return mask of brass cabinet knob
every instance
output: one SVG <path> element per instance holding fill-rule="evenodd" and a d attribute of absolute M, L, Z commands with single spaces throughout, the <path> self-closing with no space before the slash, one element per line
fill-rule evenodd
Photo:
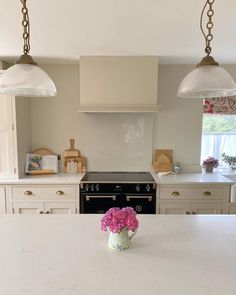
<path fill-rule="evenodd" d="M 173 196 L 179 196 L 181 194 L 177 191 L 175 191 L 170 194 Z"/>
<path fill-rule="evenodd" d="M 210 191 L 206 191 L 202 194 L 205 196 L 211 196 L 212 195 Z"/>
<path fill-rule="evenodd" d="M 43 214 L 45 212 L 41 211 L 40 212 L 39 214 Z"/>
<path fill-rule="evenodd" d="M 194 211 L 191 213 L 194 215 L 197 213 Z"/>
<path fill-rule="evenodd" d="M 46 211 L 46 214 L 50 214 L 50 211 Z"/>
<path fill-rule="evenodd" d="M 188 211 L 186 211 L 186 214 L 189 215 L 191 213 Z"/>
<path fill-rule="evenodd" d="M 61 190 L 59 190 L 55 193 L 60 196 L 64 195 L 64 192 Z"/>
<path fill-rule="evenodd" d="M 33 194 L 32 192 L 27 190 L 27 191 L 24 192 L 24 195 L 29 196 Z"/>

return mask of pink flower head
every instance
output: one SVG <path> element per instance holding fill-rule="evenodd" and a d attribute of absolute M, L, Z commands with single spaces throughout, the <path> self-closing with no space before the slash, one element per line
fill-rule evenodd
<path fill-rule="evenodd" d="M 212 166 L 215 168 L 218 167 L 218 160 L 213 157 L 209 157 L 203 161 L 203 167 Z"/>
<path fill-rule="evenodd" d="M 136 218 L 136 213 L 134 209 L 130 207 L 122 208 L 122 209 L 115 207 L 109 209 L 102 218 L 101 223 L 101 229 L 105 231 L 108 229 L 112 232 L 114 233 L 118 233 L 122 230 L 126 228 L 129 230 L 134 231 L 138 228 L 139 223 L 137 217 Z"/>

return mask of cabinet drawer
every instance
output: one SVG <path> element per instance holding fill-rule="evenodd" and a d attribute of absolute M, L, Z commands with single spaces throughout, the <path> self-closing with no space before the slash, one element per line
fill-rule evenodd
<path fill-rule="evenodd" d="M 21 186 L 19 187 L 13 187 L 12 190 L 12 196 L 13 200 L 20 200 L 18 199 L 24 200 L 45 199 L 45 198 L 61 200 L 71 199 L 75 199 L 76 197 L 76 187 L 70 186 L 49 186 L 45 187 L 33 186 Z"/>
<path fill-rule="evenodd" d="M 173 188 L 169 187 L 164 187 L 160 188 L 160 199 L 167 200 L 222 200 L 224 195 L 224 188 L 220 187 L 219 188 L 211 187 L 187 187 L 189 188 L 183 187 L 177 187 Z"/>

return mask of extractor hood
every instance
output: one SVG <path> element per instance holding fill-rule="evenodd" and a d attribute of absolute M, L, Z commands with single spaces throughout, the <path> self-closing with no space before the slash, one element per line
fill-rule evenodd
<path fill-rule="evenodd" d="M 158 63 L 158 57 L 154 56 L 82 56 L 80 60 L 80 103 L 77 107 L 79 112 L 117 112 L 130 112 L 151 113 L 156 112 L 160 109 L 157 103 Z"/>

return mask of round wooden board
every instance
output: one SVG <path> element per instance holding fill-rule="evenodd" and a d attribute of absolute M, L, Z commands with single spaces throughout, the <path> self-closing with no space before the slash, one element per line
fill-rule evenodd
<path fill-rule="evenodd" d="M 55 155 L 55 153 L 49 149 L 45 148 L 39 148 L 35 150 L 34 149 L 33 154 L 44 155 Z"/>

